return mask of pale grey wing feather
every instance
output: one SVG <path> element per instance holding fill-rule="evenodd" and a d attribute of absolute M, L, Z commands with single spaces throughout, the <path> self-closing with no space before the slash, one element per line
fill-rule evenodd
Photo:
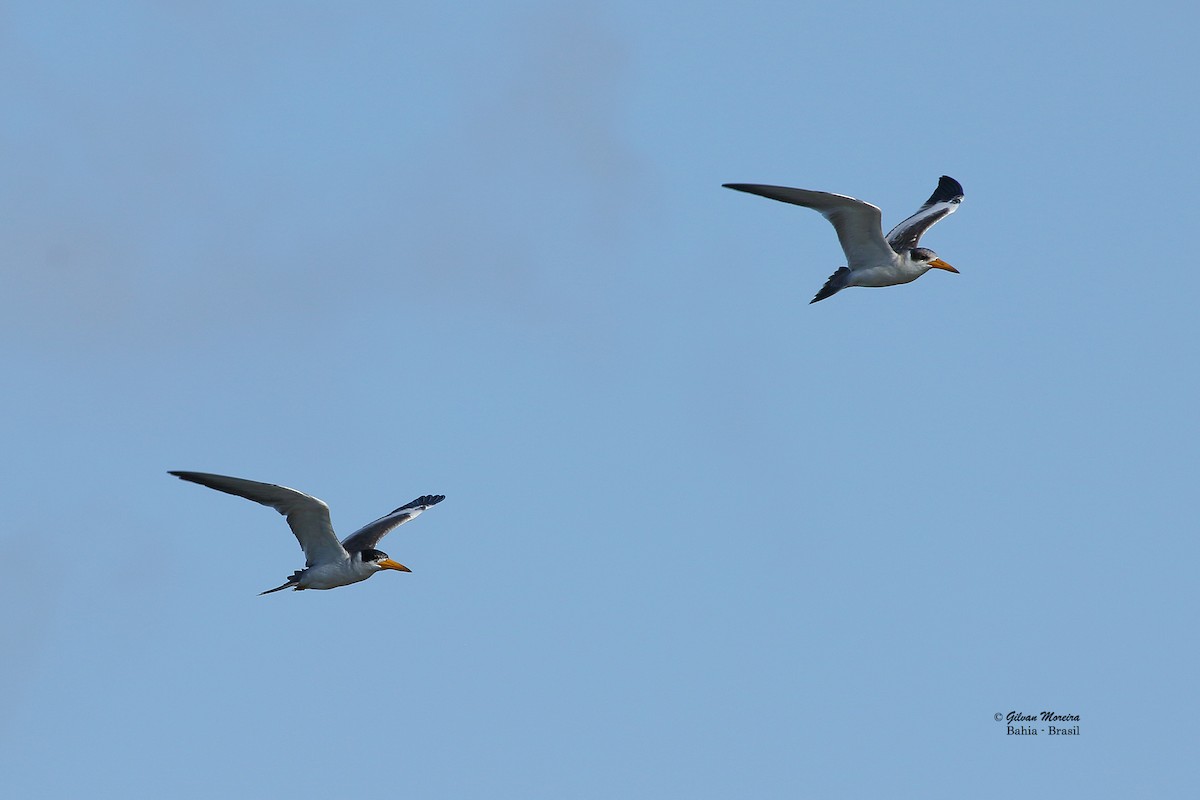
<path fill-rule="evenodd" d="M 916 247 L 921 237 L 932 225 L 957 210 L 964 196 L 961 184 L 948 176 L 942 176 L 936 189 L 930 197 L 917 212 L 894 227 L 887 235 L 887 240 L 891 247 L 897 251 L 908 250 Z"/>
<path fill-rule="evenodd" d="M 285 516 L 306 557 L 306 567 L 347 559 L 347 553 L 338 540 L 332 526 L 327 505 L 319 499 L 287 487 L 239 478 L 199 472 L 172 471 L 168 473 L 184 480 L 254 501 L 273 508 Z"/>
<path fill-rule="evenodd" d="M 813 209 L 822 214 L 835 228 L 849 267 L 853 270 L 892 262 L 896 255 L 882 235 L 880 209 L 873 205 L 847 196 L 824 192 L 777 186 L 750 184 L 724 184 L 725 187 Z"/>
<path fill-rule="evenodd" d="M 374 549 L 380 540 L 389 532 L 396 527 L 411 520 L 430 507 L 444 500 L 445 495 L 424 495 L 380 518 L 364 526 L 344 539 L 341 544 L 346 551 L 350 552 Z"/>

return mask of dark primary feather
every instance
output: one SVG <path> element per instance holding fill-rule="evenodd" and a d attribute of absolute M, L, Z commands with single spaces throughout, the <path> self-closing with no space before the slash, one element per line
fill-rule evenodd
<path fill-rule="evenodd" d="M 436 504 L 445 499 L 445 495 L 424 495 L 411 502 L 400 507 L 394 510 L 391 514 L 410 509 L 419 507 L 426 508 Z"/>
<path fill-rule="evenodd" d="M 963 189 L 960 183 L 956 180 L 948 176 L 941 176 L 937 188 L 923 206 L 927 207 L 939 202 L 951 201 L 957 198 L 961 199 L 964 195 Z"/>

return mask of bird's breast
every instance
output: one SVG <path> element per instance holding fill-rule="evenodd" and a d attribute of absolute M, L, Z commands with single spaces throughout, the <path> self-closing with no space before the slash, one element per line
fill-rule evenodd
<path fill-rule="evenodd" d="M 362 581 L 369 577 L 374 571 L 361 563 L 350 560 L 344 560 L 333 563 L 316 565 L 306 570 L 300 581 L 300 585 L 306 589 L 330 589 Z"/>
<path fill-rule="evenodd" d="M 851 286 L 868 287 L 880 287 L 889 286 L 911 282 L 927 271 L 928 267 L 920 267 L 909 262 L 902 262 L 897 264 L 884 265 L 851 271 L 847 285 Z"/>

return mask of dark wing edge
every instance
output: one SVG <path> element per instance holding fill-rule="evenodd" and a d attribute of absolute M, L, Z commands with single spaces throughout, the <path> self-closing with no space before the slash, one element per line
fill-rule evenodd
<path fill-rule="evenodd" d="M 359 551 L 373 548 L 392 529 L 408 521 L 422 512 L 445 499 L 445 495 L 423 495 L 359 529 L 342 540 L 342 546 L 348 551 Z"/>
<path fill-rule="evenodd" d="M 794 194 L 797 190 L 791 187 L 765 184 L 725 183 L 721 187 L 741 192 L 752 194 L 779 201 L 807 207 L 803 202 L 799 202 Z"/>
<path fill-rule="evenodd" d="M 894 227 L 887 235 L 888 244 L 898 252 L 916 247 L 922 235 L 934 224 L 957 209 L 964 196 L 963 188 L 958 181 L 944 174 L 939 180 L 938 186 L 918 211 Z"/>
<path fill-rule="evenodd" d="M 398 512 L 415 508 L 420 508 L 422 511 L 431 506 L 439 503 L 445 499 L 445 495 L 424 495 L 394 510 L 391 514 L 394 514 Z"/>

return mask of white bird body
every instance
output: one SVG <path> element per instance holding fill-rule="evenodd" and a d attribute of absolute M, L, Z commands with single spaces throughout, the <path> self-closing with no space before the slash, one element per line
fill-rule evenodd
<path fill-rule="evenodd" d="M 364 526 L 340 542 L 331 524 L 328 506 L 319 499 L 287 487 L 238 478 L 199 472 L 172 471 L 169 473 L 184 480 L 248 499 L 273 508 L 283 514 L 306 556 L 306 568 L 295 572 L 285 584 L 262 593 L 266 594 L 288 588 L 299 590 L 312 589 L 325 590 L 360 582 L 385 569 L 410 572 L 409 568 L 392 560 L 374 547 L 391 529 L 411 520 L 444 499 L 444 495 L 425 495 Z"/>
<path fill-rule="evenodd" d="M 917 279 L 931 268 L 930 264 L 914 260 L 908 252 L 901 254 L 893 254 L 892 262 L 869 267 L 851 268 L 846 286 L 873 287 L 883 287 L 907 283 Z"/>
<path fill-rule="evenodd" d="M 895 227 L 885 238 L 881 229 L 881 210 L 874 205 L 845 195 L 786 187 L 754 184 L 724 184 L 729 188 L 813 209 L 822 214 L 834 227 L 847 260 L 847 265 L 837 270 L 811 302 L 822 300 L 849 286 L 882 287 L 912 282 L 933 267 L 957 273 L 957 269 L 942 260 L 931 250 L 917 246 L 920 236 L 936 222 L 956 210 L 963 197 L 962 187 L 956 180 L 942 175 L 936 190 L 918 211 Z"/>
<path fill-rule="evenodd" d="M 364 581 L 383 568 L 371 562 L 364 561 L 359 557 L 347 557 L 342 560 L 315 565 L 302 571 L 294 584 L 297 589 L 329 589 Z"/>

